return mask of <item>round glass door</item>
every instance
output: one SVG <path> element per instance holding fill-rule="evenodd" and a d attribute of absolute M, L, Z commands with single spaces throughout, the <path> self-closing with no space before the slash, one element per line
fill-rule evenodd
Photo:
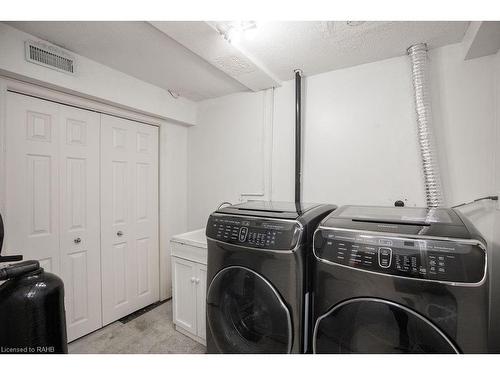
<path fill-rule="evenodd" d="M 438 327 L 425 317 L 406 307 L 392 302 L 374 298 L 356 298 L 338 304 L 317 320 L 314 331 L 313 348 L 315 353 L 408 353 L 458 353 L 456 347 Z"/>
<path fill-rule="evenodd" d="M 247 268 L 234 266 L 223 269 L 214 278 L 209 287 L 207 295 L 207 321 L 213 340 L 221 353 L 289 353 L 291 348 L 292 332 L 291 320 L 289 311 L 276 290 L 267 280 L 257 273 Z"/>

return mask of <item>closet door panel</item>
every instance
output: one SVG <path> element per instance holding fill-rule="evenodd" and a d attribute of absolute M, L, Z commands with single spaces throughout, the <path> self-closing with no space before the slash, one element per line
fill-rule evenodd
<path fill-rule="evenodd" d="M 70 341 L 101 327 L 100 232 L 99 203 L 99 147 L 100 127 L 98 114 L 36 98 L 14 93 L 7 93 L 6 158 L 6 206 L 4 219 L 6 226 L 6 253 L 23 255 L 25 259 L 37 259 L 45 271 L 55 273 L 63 279 L 65 290 L 65 303 L 68 339 Z"/>
<path fill-rule="evenodd" d="M 159 297 L 158 205 L 158 128 L 102 114 L 101 121 L 101 219 L 103 298 L 103 320 L 106 324 L 157 301 Z"/>
<path fill-rule="evenodd" d="M 22 254 L 25 260 L 33 259 L 38 260 L 46 271 L 60 274 L 59 235 L 59 168 L 58 164 L 59 134 L 59 105 L 11 92 L 7 93 L 6 137 L 6 163 L 6 200 L 4 216 L 5 228 L 5 240 L 3 253 L 8 254 Z"/>
<path fill-rule="evenodd" d="M 159 297 L 159 270 L 158 213 L 158 128 L 146 125 L 138 124 L 135 135 L 136 139 L 135 172 L 136 185 L 135 196 L 135 239 L 138 270 L 138 289 L 137 300 L 138 306 L 146 306 L 157 301 Z"/>
<path fill-rule="evenodd" d="M 103 325 L 108 324 L 134 311 L 134 297 L 137 288 L 136 279 L 135 239 L 134 216 L 132 204 L 135 190 L 135 172 L 133 168 L 133 159 L 135 144 L 135 124 L 131 122 L 107 115 L 101 115 L 101 248 L 102 273 Z"/>
<path fill-rule="evenodd" d="M 60 107 L 60 167 L 61 195 L 60 216 L 61 220 L 60 231 L 61 263 L 66 295 L 66 315 L 68 331 L 68 340 L 71 341 L 102 326 L 101 311 L 100 237 L 99 158 L 100 117 L 97 113 L 65 106 Z"/>

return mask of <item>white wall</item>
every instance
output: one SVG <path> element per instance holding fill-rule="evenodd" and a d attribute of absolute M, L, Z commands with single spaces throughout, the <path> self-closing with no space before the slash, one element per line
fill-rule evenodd
<path fill-rule="evenodd" d="M 425 199 L 417 138 L 409 60 L 404 56 L 304 78 L 304 135 L 303 200 L 341 204 L 369 204 L 392 205 L 396 199 L 405 199 L 408 205 L 425 205 Z M 263 177 L 272 188 L 270 196 L 275 200 L 293 200 L 294 176 L 294 81 L 288 81 L 274 91 L 273 124 L 260 123 L 258 114 L 264 111 L 260 93 L 239 94 L 201 102 L 197 119 L 198 126 L 189 129 L 189 162 L 188 225 L 190 229 L 203 226 L 209 213 L 223 200 L 236 201 L 241 191 L 256 188 L 256 181 Z M 463 62 L 459 44 L 430 51 L 430 64 L 432 85 L 431 89 L 437 140 L 447 203 L 451 205 L 494 192 L 494 91 L 493 74 L 494 60 L 491 56 Z M 258 135 L 260 126 L 272 127 L 272 171 L 263 170 L 256 158 L 262 148 Z"/>
<path fill-rule="evenodd" d="M 264 164 L 271 157 L 266 154 L 263 146 L 265 141 L 264 128 L 266 124 L 265 102 L 268 94 L 264 91 L 254 93 L 241 93 L 204 101 L 199 103 L 197 122 L 197 126 L 189 128 L 188 157 L 188 228 L 193 229 L 205 227 L 207 214 L 215 210 L 221 202 L 226 201 L 237 203 L 242 193 L 265 193 L 267 185 L 263 176 Z"/>
<path fill-rule="evenodd" d="M 409 204 L 419 204 L 424 198 L 419 164 L 411 91 L 410 68 L 405 58 L 397 58 L 313 76 L 305 79 L 303 123 L 304 127 L 303 201 L 363 204 L 392 204 L 395 200 L 406 198 Z M 284 200 L 293 199 L 294 156 L 294 82 L 289 82 L 281 88 L 276 90 L 273 165 L 282 165 L 273 172 L 273 199 Z"/>
<path fill-rule="evenodd" d="M 69 75 L 34 64 L 26 62 L 25 58 L 24 41 L 29 40 L 40 40 L 35 37 L 0 22 L 0 74 L 15 77 L 20 77 L 33 83 L 42 83 L 56 89 L 70 93 L 76 93 L 81 96 L 111 103 L 152 115 L 189 124 L 194 124 L 196 116 L 196 103 L 183 98 L 175 99 L 165 90 L 86 58 L 75 54 L 77 61 L 77 72 L 75 76 Z"/>
<path fill-rule="evenodd" d="M 495 114 L 496 132 L 495 163 L 495 184 L 496 194 L 500 195 L 500 51 L 496 54 L 494 63 L 495 65 Z M 500 202 L 499 205 L 500 208 Z"/>
<path fill-rule="evenodd" d="M 160 298 L 166 298 L 171 296 L 171 273 L 170 240 L 173 235 L 187 232 L 187 146 L 188 128 L 184 126 L 176 124 L 165 124 L 160 129 L 160 214 L 160 221 L 162 225 L 160 229 L 160 242 L 162 247 L 160 253 L 160 266 L 164 271 L 159 273 L 161 278 Z"/>
<path fill-rule="evenodd" d="M 431 66 L 434 121 L 444 188 L 446 201 L 452 205 L 494 193 L 495 149 L 495 137 L 496 131 L 495 118 L 494 55 L 463 61 L 463 51 L 460 44 L 434 50 L 430 55 Z"/>

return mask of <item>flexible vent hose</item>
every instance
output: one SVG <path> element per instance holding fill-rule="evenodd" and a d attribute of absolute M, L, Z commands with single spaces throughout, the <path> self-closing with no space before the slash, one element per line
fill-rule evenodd
<path fill-rule="evenodd" d="M 424 42 L 410 47 L 407 51 L 411 61 L 412 77 L 414 92 L 418 131 L 418 137 L 422 161 L 427 207 L 438 207 L 443 205 L 443 198 L 441 181 L 438 163 L 434 143 L 432 128 L 432 120 L 429 93 L 427 87 L 427 46 Z"/>

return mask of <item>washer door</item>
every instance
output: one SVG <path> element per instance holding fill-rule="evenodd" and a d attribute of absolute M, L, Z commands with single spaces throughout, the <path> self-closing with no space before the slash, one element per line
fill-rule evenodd
<path fill-rule="evenodd" d="M 292 340 L 292 327 L 290 313 L 276 289 L 262 276 L 248 268 L 236 266 L 231 266 L 220 271 L 213 279 L 209 287 L 207 295 L 207 319 L 212 338 L 219 351 L 223 353 L 290 353 Z"/>
<path fill-rule="evenodd" d="M 425 317 L 406 307 L 393 302 L 374 298 L 358 298 L 345 301 L 333 307 L 316 321 L 313 339 L 313 349 L 315 353 L 454 353 L 458 353 L 458 349 L 437 326 Z"/>

